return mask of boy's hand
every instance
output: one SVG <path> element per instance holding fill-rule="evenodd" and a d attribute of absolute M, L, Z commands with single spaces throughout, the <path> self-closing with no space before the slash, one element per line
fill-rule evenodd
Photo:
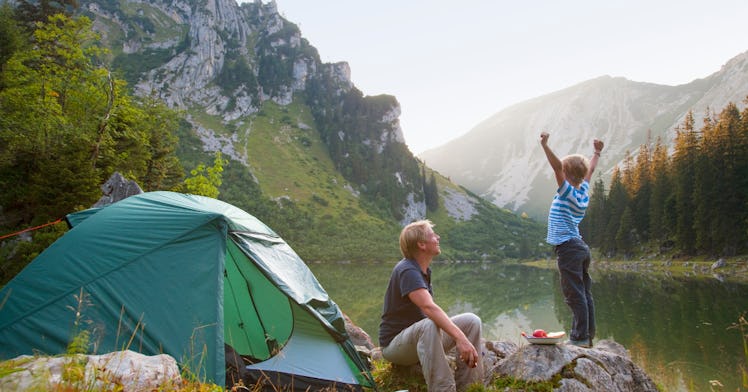
<path fill-rule="evenodd" d="M 545 146 L 547 143 L 549 137 L 549 133 L 547 132 L 541 132 L 540 138 L 540 142 L 542 146 Z"/>
<path fill-rule="evenodd" d="M 593 144 L 593 145 L 595 152 L 599 152 L 603 150 L 604 144 L 601 140 L 597 139 L 594 139 Z"/>

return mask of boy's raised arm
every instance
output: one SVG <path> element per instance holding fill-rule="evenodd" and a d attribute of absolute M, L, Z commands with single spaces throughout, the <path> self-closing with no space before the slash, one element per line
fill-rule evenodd
<path fill-rule="evenodd" d="M 548 161 L 554 172 L 556 178 L 557 184 L 560 187 L 563 183 L 565 179 L 563 172 L 563 168 L 562 163 L 551 150 L 547 143 L 549 136 L 549 132 L 542 132 L 540 136 L 540 142 Z"/>
<path fill-rule="evenodd" d="M 594 151 L 593 155 L 590 160 L 590 166 L 587 174 L 584 179 L 589 182 L 596 167 L 602 150 L 605 144 L 599 139 L 594 139 L 593 144 Z"/>

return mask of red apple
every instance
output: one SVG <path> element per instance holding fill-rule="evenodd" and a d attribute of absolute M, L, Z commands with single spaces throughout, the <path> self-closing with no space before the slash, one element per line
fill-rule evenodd
<path fill-rule="evenodd" d="M 542 329 L 537 329 L 533 331 L 533 337 L 539 338 L 543 338 L 547 337 L 547 332 Z"/>

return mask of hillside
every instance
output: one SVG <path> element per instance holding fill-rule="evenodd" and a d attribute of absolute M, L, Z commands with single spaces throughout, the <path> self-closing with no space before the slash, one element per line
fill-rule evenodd
<path fill-rule="evenodd" d="M 230 159 L 218 197 L 248 211 L 275 229 L 307 260 L 387 260 L 399 257 L 396 239 L 401 225 L 424 216 L 434 221 L 443 238 L 444 258 L 477 258 L 498 259 L 535 256 L 543 252 L 543 224 L 496 207 L 438 175 L 438 207 L 429 211 L 424 186 L 430 169 L 424 167 L 406 147 L 399 123 L 400 106 L 394 96 L 367 96 L 354 86 L 347 63 L 322 63 L 316 50 L 303 36 L 297 25 L 279 15 L 276 3 L 256 1 L 239 5 L 233 0 L 131 3 L 81 2 L 81 13 L 90 17 L 112 55 L 112 66 L 121 72 L 137 95 L 154 95 L 184 113 L 188 124 L 180 129 L 179 157 L 187 170 L 210 161 L 217 150 Z"/>
<path fill-rule="evenodd" d="M 680 125 L 688 112 L 693 111 L 696 123 L 700 124 L 708 110 L 719 110 L 732 102 L 744 107 L 744 100 L 748 94 L 748 51 L 728 61 L 718 72 L 683 85 L 669 86 L 638 82 L 606 76 L 583 82 L 560 91 L 516 104 L 500 111 L 476 126 L 464 135 L 442 146 L 422 153 L 420 157 L 427 164 L 467 188 L 497 205 L 541 219 L 545 216 L 555 185 L 538 142 L 540 131 L 547 130 L 552 134 L 549 143 L 559 157 L 575 152 L 590 154 L 592 150 L 592 138 L 599 138 L 605 141 L 606 147 L 601 159 L 598 174 L 608 181 L 611 169 L 622 161 L 627 152 L 635 154 L 640 145 L 660 137 L 667 145 L 672 145 L 676 127 Z"/>

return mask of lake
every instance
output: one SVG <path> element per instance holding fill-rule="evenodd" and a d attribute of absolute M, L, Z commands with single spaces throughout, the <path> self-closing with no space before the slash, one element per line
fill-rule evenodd
<path fill-rule="evenodd" d="M 596 304 L 597 340 L 612 339 L 626 347 L 635 363 L 644 368 L 651 377 L 668 391 L 710 391 L 710 381 L 715 380 L 725 386 L 714 390 L 734 391 L 741 389 L 741 369 L 747 366 L 741 330 L 732 327 L 748 309 L 748 285 L 709 278 L 666 277 L 635 273 L 593 271 L 593 294 Z M 569 331 L 572 316 L 561 296 L 558 273 L 554 267 L 548 269 L 496 263 L 435 263 L 432 267 L 434 296 L 437 303 L 450 315 L 468 311 L 476 313 L 483 321 L 483 335 L 488 340 L 502 340 L 525 344 L 519 332 L 542 328 L 548 331 Z M 376 345 L 383 296 L 393 263 L 334 264 L 311 264 L 310 267 L 330 296 L 352 320 L 369 334 Z"/>

